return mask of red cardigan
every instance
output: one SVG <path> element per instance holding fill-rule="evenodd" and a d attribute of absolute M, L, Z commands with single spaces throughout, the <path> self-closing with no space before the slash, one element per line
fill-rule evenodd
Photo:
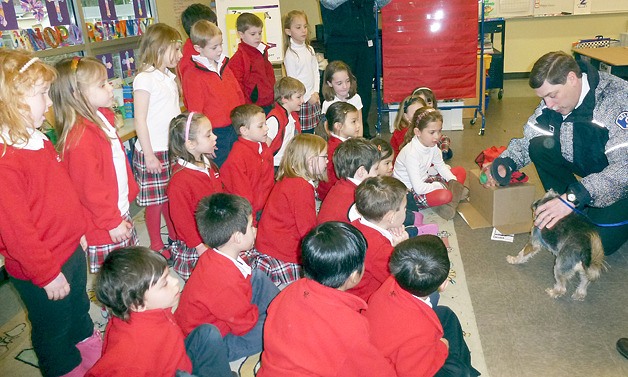
<path fill-rule="evenodd" d="M 209 70 L 204 66 L 193 61 L 190 56 L 191 66 L 187 71 L 182 81 L 182 87 L 187 110 L 202 113 L 211 121 L 213 128 L 223 128 L 231 125 L 230 113 L 236 107 L 245 103 L 245 98 L 242 92 L 239 84 L 228 65 L 229 58 L 225 58 L 222 64 L 220 74 Z"/>
<path fill-rule="evenodd" d="M 218 169 L 210 168 L 208 175 L 203 172 L 184 167 L 177 163 L 173 169 L 173 174 L 167 188 L 168 203 L 170 216 L 176 231 L 177 237 L 181 240 L 189 247 L 194 248 L 203 242 L 199 234 L 195 217 L 195 213 L 200 200 L 215 193 L 225 191 L 222 182 Z"/>
<path fill-rule="evenodd" d="M 67 139 L 63 155 L 63 162 L 67 169 L 81 202 L 88 211 L 89 222 L 86 237 L 89 245 L 104 245 L 114 243 L 108 231 L 115 228 L 124 220 L 118 207 L 118 185 L 112 153 L 112 142 L 117 144 L 124 152 L 123 142 L 110 140 L 100 128 L 90 121 L 81 117 L 69 133 Z M 129 189 L 128 196 L 129 203 L 133 202 L 139 190 L 129 163 L 125 158 L 126 172 Z M 114 113 L 109 109 L 100 107 L 99 111 L 114 125 Z"/>
<path fill-rule="evenodd" d="M 432 308 L 401 288 L 391 275 L 384 283 L 370 298 L 368 309 L 365 314 L 371 328 L 371 339 L 376 346 L 394 365 L 399 377 L 433 376 L 443 366 L 448 354 L 447 346 L 440 340 L 443 336 L 443 330 L 439 320 Z"/>
<path fill-rule="evenodd" d="M 268 47 L 267 45 L 263 54 L 258 49 L 240 41 L 237 50 L 232 57 L 230 63 L 230 67 L 241 87 L 247 103 L 253 103 L 262 106 L 269 106 L 273 104 L 274 100 L 274 96 L 275 74 L 272 65 L 268 59 Z"/>
<path fill-rule="evenodd" d="M 383 377 L 396 375 L 391 365 L 369 340 L 369 328 L 366 318 L 359 313 L 366 308 L 366 304 L 362 299 L 342 291 L 324 286 L 312 280 L 305 278 L 292 283 L 277 296 L 270 305 L 264 328 L 264 350 L 258 377 L 275 376 L 334 376 L 353 377 L 372 376 Z"/>
<path fill-rule="evenodd" d="M 398 155 L 401 149 L 400 147 L 404 140 L 406 134 L 409 128 L 405 128 L 401 130 L 395 130 L 392 135 L 390 141 L 390 143 L 393 149 L 394 153 L 394 161 Z"/>
<path fill-rule="evenodd" d="M 258 226 L 258 234 L 255 247 L 263 253 L 285 262 L 300 263 L 301 252 L 300 241 L 316 224 L 316 215 L 314 186 L 300 176 L 295 178 L 284 178 L 276 183 L 268 199 Z"/>
<path fill-rule="evenodd" d="M 43 287 L 52 281 L 61 272 L 61 268 L 78 247 L 80 238 L 86 231 L 84 211 L 68 174 L 51 143 L 46 140 L 42 149 L 32 150 L 17 148 L 0 143 L 0 149 L 6 148 L 0 158 L 0 252 L 5 258 L 5 266 L 8 273 L 17 279 L 30 281 L 39 287 Z"/>
<path fill-rule="evenodd" d="M 329 221 L 336 221 L 349 222 L 348 214 L 351 207 L 355 201 L 355 191 L 357 187 L 354 183 L 346 179 L 340 179 L 329 192 L 326 198 L 321 205 L 318 216 L 318 224 Z"/>
<path fill-rule="evenodd" d="M 333 156 L 334 152 L 338 146 L 342 143 L 342 140 L 334 136 L 330 135 L 328 140 L 327 151 L 328 155 L 327 170 L 327 175 L 328 181 L 320 181 L 317 189 L 318 197 L 321 201 L 325 199 L 328 193 L 338 180 L 333 162 Z"/>
<path fill-rule="evenodd" d="M 188 38 L 183 45 L 182 50 L 182 57 L 177 67 L 179 78 L 182 83 L 185 78 L 190 69 L 194 67 L 193 61 L 191 60 L 191 56 L 198 54 L 194 48 L 190 38 Z M 184 105 L 186 108 L 188 107 L 185 96 L 184 97 Z"/>
<path fill-rule="evenodd" d="M 225 162 L 221 168 L 222 178 L 227 192 L 245 197 L 251 204 L 253 208 L 253 219 L 257 212 L 262 210 L 270 193 L 274 184 L 274 170 L 273 157 L 267 144 L 249 141 L 240 136 L 233 146 Z M 262 150 L 261 155 L 258 151 L 261 144 Z"/>
<path fill-rule="evenodd" d="M 272 154 L 274 155 L 281 149 L 285 134 L 285 129 L 289 122 L 287 110 L 279 103 L 277 102 L 274 107 L 267 116 L 267 120 L 272 117 L 276 117 L 279 127 L 277 134 L 271 143 L 270 148 Z M 298 112 L 293 112 L 292 117 L 295 121 L 295 129 L 296 133 L 301 133 L 301 127 Z"/>
<path fill-rule="evenodd" d="M 207 323 L 215 325 L 223 337 L 230 333 L 239 336 L 246 334 L 256 325 L 259 315 L 257 306 L 251 303 L 252 296 L 251 275 L 245 278 L 233 262 L 226 257 L 216 253 L 213 249 L 209 249 L 200 257 L 194 271 L 184 287 L 175 316 L 186 336 L 199 325 Z"/>
<path fill-rule="evenodd" d="M 86 377 L 117 376 L 158 376 L 169 377 L 174 376 L 177 370 L 192 372 L 192 364 L 186 352 L 183 333 L 178 325 L 169 309 L 157 309 L 144 312 L 132 312 L 128 323 L 112 315 L 106 328 L 103 349 L 103 355 L 87 373 Z"/>
<path fill-rule="evenodd" d="M 358 285 L 346 291 L 356 295 L 367 301 L 370 297 L 390 275 L 388 264 L 391 255 L 393 251 L 393 247 L 389 239 L 384 236 L 377 230 L 363 224 L 358 219 L 350 223 L 355 226 L 363 234 L 367 241 L 368 245 L 366 253 L 364 274 Z"/>

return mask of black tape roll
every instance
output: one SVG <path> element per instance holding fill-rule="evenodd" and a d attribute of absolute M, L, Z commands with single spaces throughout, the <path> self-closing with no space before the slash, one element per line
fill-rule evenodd
<path fill-rule="evenodd" d="M 501 186 L 508 186 L 510 182 L 512 174 L 512 170 L 511 166 L 507 163 L 505 159 L 500 158 L 496 158 L 493 162 L 491 168 L 491 173 L 494 180 Z M 498 170 L 500 166 L 503 166 L 506 171 L 506 175 L 503 177 L 499 175 Z"/>

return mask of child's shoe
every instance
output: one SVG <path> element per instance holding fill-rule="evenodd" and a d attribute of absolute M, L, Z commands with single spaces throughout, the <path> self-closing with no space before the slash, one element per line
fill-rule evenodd
<path fill-rule="evenodd" d="M 437 235 L 439 228 L 437 224 L 433 224 L 432 223 L 428 224 L 424 224 L 419 226 L 417 226 L 418 235 L 427 235 L 425 234 L 433 235 Z"/>
<path fill-rule="evenodd" d="M 101 335 L 99 331 L 95 329 L 91 336 L 76 344 L 76 346 L 80 353 L 82 358 L 82 361 L 80 365 L 84 367 L 85 371 L 89 370 L 100 358 L 102 354 L 103 341 Z"/>
<path fill-rule="evenodd" d="M 414 215 L 414 220 L 413 225 L 418 228 L 420 226 L 423 224 L 424 215 L 421 212 L 417 211 L 412 211 Z"/>

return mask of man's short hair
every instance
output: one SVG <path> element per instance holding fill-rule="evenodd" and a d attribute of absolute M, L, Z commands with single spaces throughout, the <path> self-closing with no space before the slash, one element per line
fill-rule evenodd
<path fill-rule="evenodd" d="M 441 284 L 447 279 L 450 269 L 450 262 L 448 256 L 447 249 L 443 242 L 439 237 L 432 235 L 423 235 L 411 238 L 400 243 L 395 247 L 389 262 L 389 266 L 391 273 L 394 277 L 399 285 L 405 290 L 418 297 L 425 297 L 436 291 Z"/>
<path fill-rule="evenodd" d="M 302 265 L 305 276 L 327 287 L 338 288 L 344 284 L 353 272 L 357 271 L 361 272 L 363 268 L 367 245 L 367 241 L 359 230 L 349 223 L 333 222 L 324 222 L 311 230 L 304 238 L 302 242 Z"/>
<path fill-rule="evenodd" d="M 297 79 L 291 77 L 283 77 L 276 82 L 274 88 L 274 97 L 276 101 L 281 103 L 281 99 L 290 99 L 294 94 L 298 93 L 305 94 L 306 89 L 303 83 Z"/>
<path fill-rule="evenodd" d="M 199 20 L 206 20 L 214 24 L 217 24 L 217 17 L 215 12 L 211 8 L 206 5 L 198 3 L 196 3 L 187 7 L 181 14 L 181 22 L 185 32 L 189 36 L 192 25 Z"/>
<path fill-rule="evenodd" d="M 356 208 L 360 214 L 370 221 L 379 221 L 390 211 L 398 211 L 407 193 L 407 189 L 404 183 L 393 177 L 385 176 L 369 177 L 359 184 L 355 193 L 355 200 Z"/>
<path fill-rule="evenodd" d="M 222 34 L 221 30 L 214 24 L 206 20 L 198 20 L 192 27 L 189 34 L 192 44 L 200 46 L 202 48 L 206 46 L 212 38 Z"/>
<path fill-rule="evenodd" d="M 241 13 L 238 17 L 236 21 L 236 25 L 237 31 L 244 33 L 251 27 L 258 27 L 263 28 L 263 22 L 257 15 L 250 13 Z"/>
<path fill-rule="evenodd" d="M 245 235 L 247 230 L 249 218 L 252 213 L 252 208 L 248 200 L 240 196 L 224 193 L 217 193 L 202 199 L 199 203 L 196 213 L 196 218 L 198 230 L 204 243 L 209 247 L 216 248 L 226 244 L 237 231 Z"/>
<path fill-rule="evenodd" d="M 236 107 L 231 111 L 230 116 L 233 127 L 238 135 L 241 135 L 240 128 L 245 127 L 248 129 L 250 126 L 252 117 L 260 113 L 264 113 L 264 110 L 260 107 L 256 105 L 252 104 L 244 104 Z"/>
<path fill-rule="evenodd" d="M 106 257 L 96 277 L 96 296 L 99 301 L 108 308 L 113 315 L 125 321 L 129 320 L 131 311 L 144 305 L 145 294 L 163 275 L 168 266 L 163 256 L 145 247 L 133 246 L 115 250 Z M 79 289 L 79 286 L 72 289 Z"/>
<path fill-rule="evenodd" d="M 555 52 L 551 52 L 544 55 L 536 61 L 531 71 L 529 79 L 529 84 L 532 89 L 536 89 L 542 86 L 545 81 L 552 85 L 561 85 L 565 84 L 569 73 L 573 71 L 579 79 L 582 77 L 582 71 L 573 57 L 562 51 L 557 51 Z"/>
<path fill-rule="evenodd" d="M 376 146 L 369 141 L 363 138 L 352 138 L 341 143 L 334 152 L 333 157 L 334 167 L 338 178 L 353 178 L 360 166 L 363 166 L 368 172 L 375 165 L 379 163 L 380 159 L 380 154 Z"/>

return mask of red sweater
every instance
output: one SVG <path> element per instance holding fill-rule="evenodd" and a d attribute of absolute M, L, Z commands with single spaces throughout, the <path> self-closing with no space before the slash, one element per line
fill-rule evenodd
<path fill-rule="evenodd" d="M 370 298 L 368 309 L 365 314 L 371 328 L 371 338 L 376 347 L 394 364 L 398 377 L 432 376 L 443 366 L 448 354 L 447 346 L 440 340 L 443 336 L 443 330 L 439 320 L 432 308 L 401 288 L 391 275 L 384 283 Z"/>
<path fill-rule="evenodd" d="M 346 291 L 356 295 L 367 301 L 371 295 L 375 292 L 390 275 L 388 264 L 391 255 L 393 251 L 393 247 L 389 239 L 382 235 L 379 231 L 361 223 L 358 219 L 350 223 L 355 226 L 363 234 L 367 241 L 368 247 L 366 253 L 364 274 L 358 285 Z"/>
<path fill-rule="evenodd" d="M 226 257 L 210 249 L 201 255 L 193 273 L 184 287 L 178 307 L 175 313 L 175 317 L 186 335 L 199 325 L 207 323 L 215 325 L 223 337 L 230 333 L 239 336 L 244 335 L 254 327 L 258 319 L 258 307 L 251 303 L 252 296 L 251 275 L 245 278 L 233 262 Z"/>
<path fill-rule="evenodd" d="M 333 162 L 333 155 L 336 148 L 343 142 L 339 138 L 330 135 L 328 141 L 328 147 L 327 151 L 328 155 L 327 170 L 327 175 L 328 181 L 320 181 L 317 189 L 318 197 L 321 201 L 324 200 L 330 190 L 335 184 L 338 180 Z"/>
<path fill-rule="evenodd" d="M 275 376 L 336 376 L 351 377 L 374 376 L 383 377 L 396 375 L 391 365 L 369 340 L 369 328 L 366 318 L 359 313 L 366 308 L 366 304 L 362 299 L 342 291 L 324 286 L 312 280 L 305 278 L 292 283 L 279 294 L 270 305 L 264 328 L 264 350 L 258 377 Z"/>
<path fill-rule="evenodd" d="M 300 263 L 301 252 L 300 241 L 316 224 L 316 215 L 314 186 L 302 178 L 284 178 L 276 183 L 268 199 L 258 226 L 258 235 L 256 241 L 256 248 L 263 253 L 285 262 Z"/>
<path fill-rule="evenodd" d="M 102 358 L 87 372 L 86 377 L 117 376 L 157 376 L 170 377 L 174 376 L 177 370 L 192 372 L 192 364 L 186 352 L 183 332 L 174 319 L 170 309 L 157 309 L 144 312 L 132 312 L 128 323 L 117 317 L 111 317 L 106 327 Z"/>
<path fill-rule="evenodd" d="M 238 82 L 239 82 L 247 102 L 256 104 L 260 106 L 269 106 L 273 104 L 274 100 L 274 96 L 275 74 L 272 65 L 268 59 L 268 45 L 262 54 L 258 49 L 240 41 L 237 50 L 232 57 L 229 66 Z"/>
<path fill-rule="evenodd" d="M 30 281 L 41 288 L 52 281 L 61 271 L 61 267 L 70 257 L 79 245 L 79 240 L 86 230 L 84 211 L 68 174 L 51 143 L 46 140 L 42 149 L 36 150 L 21 149 L 0 144 L 0 149 L 7 148 L 0 156 L 0 232 L 0 252 L 5 258 L 5 266 L 8 273 L 15 278 Z"/>
<path fill-rule="evenodd" d="M 353 182 L 345 179 L 341 179 L 336 182 L 321 205 L 318 216 L 318 224 L 329 221 L 336 221 L 349 222 L 348 214 L 351 207 L 355 201 L 355 191 L 357 187 Z"/>
<path fill-rule="evenodd" d="M 173 174 L 167 188 L 167 193 L 170 216 L 176 231 L 177 237 L 181 240 L 189 247 L 194 248 L 203 242 L 199 234 L 195 218 L 195 213 L 200 200 L 215 193 L 225 191 L 222 182 L 218 169 L 210 168 L 208 175 L 201 171 L 183 167 L 177 163 L 173 169 Z"/>
<path fill-rule="evenodd" d="M 267 120 L 272 117 L 276 117 L 279 127 L 277 134 L 271 143 L 270 148 L 272 154 L 274 155 L 281 149 L 285 134 L 285 129 L 289 122 L 287 110 L 279 103 L 275 103 L 274 107 L 267 116 Z M 292 117 L 295 121 L 295 129 L 296 133 L 301 133 L 301 127 L 298 112 L 293 112 Z"/>
<path fill-rule="evenodd" d="M 87 215 L 90 219 L 86 236 L 89 245 L 105 245 L 114 243 L 108 231 L 115 228 L 124 220 L 118 207 L 118 185 L 112 152 L 112 142 L 117 144 L 124 152 L 124 148 L 121 141 L 110 140 L 100 128 L 89 120 L 81 117 L 69 133 L 63 155 L 63 162 L 67 169 L 71 179 L 82 203 L 87 210 Z M 129 203 L 133 202 L 139 190 L 132 171 L 127 159 L 125 159 L 126 171 L 129 189 L 128 196 Z M 99 111 L 109 120 L 110 124 L 114 125 L 114 113 L 109 109 L 100 107 Z"/>
<path fill-rule="evenodd" d="M 231 71 L 228 64 L 229 59 L 225 57 L 222 63 L 220 74 L 209 70 L 201 64 L 193 61 L 190 56 L 192 64 L 186 73 L 182 81 L 182 86 L 186 107 L 190 111 L 199 112 L 204 114 L 211 121 L 213 128 L 223 128 L 231 125 L 230 113 L 236 107 L 245 103 L 245 98 L 235 77 Z"/>
<path fill-rule="evenodd" d="M 182 57 L 179 63 L 177 68 L 179 77 L 182 83 L 190 69 L 194 68 L 194 64 L 190 56 L 198 54 L 194 48 L 190 38 L 188 38 L 183 45 L 182 50 Z M 186 98 L 184 95 L 184 104 L 187 109 L 188 107 L 186 102 Z"/>
<path fill-rule="evenodd" d="M 221 167 L 222 178 L 227 192 L 245 197 L 251 204 L 253 208 L 253 217 L 255 220 L 255 214 L 263 208 L 274 184 L 274 170 L 273 157 L 266 143 L 253 142 L 240 137 L 233 145 L 225 163 Z M 259 154 L 259 146 L 262 145 L 262 152 Z"/>
<path fill-rule="evenodd" d="M 404 140 L 406 134 L 409 128 L 405 128 L 401 130 L 395 130 L 392 135 L 390 141 L 390 143 L 393 149 L 394 153 L 394 161 L 398 155 L 401 149 L 400 147 Z"/>

